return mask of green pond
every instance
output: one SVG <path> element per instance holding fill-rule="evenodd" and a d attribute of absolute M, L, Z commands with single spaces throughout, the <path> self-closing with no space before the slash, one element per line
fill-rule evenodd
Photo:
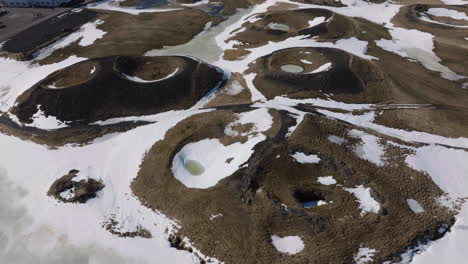
<path fill-rule="evenodd" d="M 196 176 L 203 174 L 205 170 L 202 164 L 197 161 L 193 160 L 186 160 L 184 163 L 185 168 L 193 175 Z"/>

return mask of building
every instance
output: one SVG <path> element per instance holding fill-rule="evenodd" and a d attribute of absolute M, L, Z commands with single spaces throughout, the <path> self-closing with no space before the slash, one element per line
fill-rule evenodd
<path fill-rule="evenodd" d="M 36 6 L 45 7 L 52 7 L 59 6 L 66 3 L 73 1 L 71 0 L 0 0 L 0 6 L 15 7 L 32 7 Z"/>

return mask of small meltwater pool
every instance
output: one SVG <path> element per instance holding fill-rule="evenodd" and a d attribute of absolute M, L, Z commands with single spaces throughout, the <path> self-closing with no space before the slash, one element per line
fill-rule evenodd
<path fill-rule="evenodd" d="M 304 72 L 304 68 L 298 65 L 292 64 L 286 64 L 281 66 L 281 70 L 286 72 L 293 73 L 300 73 Z"/>
<path fill-rule="evenodd" d="M 185 160 L 184 164 L 185 168 L 188 171 L 194 176 L 198 176 L 204 173 L 205 169 L 202 164 L 195 160 Z"/>

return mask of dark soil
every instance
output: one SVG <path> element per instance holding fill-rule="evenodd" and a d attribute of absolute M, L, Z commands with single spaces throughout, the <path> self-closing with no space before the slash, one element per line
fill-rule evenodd
<path fill-rule="evenodd" d="M 170 110 L 182 109 L 190 107 L 214 88 L 221 85 L 224 80 L 223 71 L 187 57 L 127 57 L 121 56 L 119 57 L 107 57 L 95 59 L 78 63 L 53 73 L 18 97 L 17 104 L 11 111 L 24 123 L 32 123 L 32 117 L 37 111 L 39 104 L 45 115 L 56 116 L 59 120 L 80 124 L 85 124 L 100 120 L 116 117 L 147 115 Z M 176 68 L 180 69 L 174 76 L 160 81 L 145 83 L 128 80 L 122 73 L 132 76 L 134 75 L 151 78 L 160 76 L 171 71 Z M 94 66 L 96 71 L 92 74 L 88 71 Z"/>
<path fill-rule="evenodd" d="M 328 48 L 293 48 L 278 51 L 264 57 L 259 58 L 256 63 L 248 70 L 258 73 L 254 81 L 256 88 L 265 96 L 269 99 L 271 99 L 277 96 L 286 95 L 290 98 L 309 98 L 313 97 L 332 98 L 339 101 L 365 103 L 375 103 L 388 101 L 391 97 L 391 89 L 392 85 L 387 75 L 373 63 L 338 49 Z M 304 73 L 291 73 L 281 70 L 281 66 L 287 64 L 294 64 L 304 68 Z M 332 63 L 330 70 L 314 73 L 309 73 L 326 63 Z M 300 60 L 306 60 L 313 63 L 308 65 Z"/>

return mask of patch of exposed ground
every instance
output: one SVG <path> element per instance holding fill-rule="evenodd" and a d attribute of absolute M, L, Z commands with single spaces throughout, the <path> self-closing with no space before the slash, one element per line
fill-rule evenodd
<path fill-rule="evenodd" d="M 468 42 L 464 39 L 467 35 L 468 21 L 454 19 L 450 17 L 434 16 L 429 14 L 428 10 L 432 8 L 441 8 L 468 14 L 468 5 L 432 5 L 416 4 L 402 7 L 399 13 L 394 17 L 392 21 L 396 26 L 408 29 L 415 29 L 424 32 L 428 32 L 434 36 L 435 53 L 441 58 L 444 64 L 452 70 L 462 75 L 468 76 L 468 70 L 465 63 L 468 59 Z"/>
<path fill-rule="evenodd" d="M 107 230 L 112 234 L 120 237 L 129 238 L 139 237 L 148 239 L 152 237 L 151 233 L 146 229 L 138 225 L 135 231 L 122 231 L 119 227 L 119 223 L 113 218 L 112 218 L 107 221 L 103 223 L 103 227 Z"/>
<path fill-rule="evenodd" d="M 239 57 L 233 57 L 234 51 L 240 58 L 246 49 L 262 46 L 271 41 L 278 42 L 291 37 L 301 36 L 309 38 L 316 38 L 320 40 L 334 40 L 354 35 L 357 29 L 352 19 L 348 18 L 325 9 L 295 9 L 291 10 L 271 11 L 259 14 L 241 26 L 246 30 L 240 30 L 233 35 L 228 41 L 236 41 L 236 45 L 233 46 L 234 50 L 228 50 L 224 58 L 232 60 Z"/>
<path fill-rule="evenodd" d="M 86 180 L 74 181 L 73 178 L 75 178 L 79 172 L 78 170 L 71 170 L 69 173 L 58 179 L 52 184 L 47 193 L 50 196 L 60 201 L 67 203 L 86 203 L 88 200 L 96 197 L 96 193 L 104 188 L 104 184 L 100 181 L 90 178 Z"/>
<path fill-rule="evenodd" d="M 149 124 L 146 122 L 121 122 L 117 124 L 101 125 L 76 125 L 55 130 L 44 130 L 32 127 L 20 126 L 5 115 L 1 115 L 0 118 L 0 132 L 4 134 L 10 135 L 39 144 L 46 145 L 51 148 L 57 148 L 68 144 L 83 145 L 92 143 L 94 139 L 113 133 L 126 132 L 139 126 Z"/>
<path fill-rule="evenodd" d="M 244 79 L 242 75 L 238 74 L 233 74 L 226 84 L 216 93 L 216 97 L 208 103 L 205 107 L 227 106 L 232 105 L 248 104 L 251 103 L 251 94 Z"/>
<path fill-rule="evenodd" d="M 173 46 L 182 44 L 187 42 L 203 30 L 206 24 L 212 20 L 208 14 L 200 10 L 196 9 L 185 8 L 183 9 L 167 12 L 143 13 L 136 15 L 126 13 L 101 10 L 95 10 L 98 14 L 98 18 L 104 22 L 97 27 L 102 31 L 107 32 L 102 38 L 95 41 L 93 45 L 83 47 L 75 43 L 54 52 L 46 58 L 41 60 L 40 63 L 47 64 L 58 62 L 68 57 L 73 54 L 81 57 L 92 58 L 107 56 L 124 55 L 142 55 L 148 51 L 162 48 L 165 46 Z"/>
<path fill-rule="evenodd" d="M 358 157 L 353 150 L 360 140 L 350 136 L 351 126 L 313 114 L 308 115 L 293 134 L 287 140 L 283 131 L 292 125 L 285 114 L 277 121 L 281 128 L 270 132 L 267 139 L 254 147 L 255 151 L 245 166 L 208 189 L 189 189 L 176 179 L 171 171 L 172 161 L 176 153 L 186 144 L 209 138 L 227 139 L 224 130 L 229 112 L 217 111 L 198 115 L 181 122 L 167 133 L 165 139 L 155 144 L 147 154 L 131 189 L 147 205 L 179 220 L 182 226 L 181 232 L 190 239 L 204 253 L 229 263 L 350 263 L 362 244 L 377 250 L 374 261 L 380 263 L 386 260 L 397 260 L 396 256 L 405 250 L 408 245 L 440 237 L 437 227 L 453 225 L 453 214 L 435 201 L 443 193 L 427 175 L 408 168 L 402 159 L 394 159 L 392 163 L 380 166 Z M 306 249 L 295 255 L 280 254 L 271 244 L 271 235 L 285 236 L 298 234 L 304 242 Z M 372 197 L 380 204 L 380 210 L 362 215 L 359 203 L 347 189 L 361 185 L 370 188 Z M 302 164 L 293 159 L 290 155 L 297 152 L 317 155 L 321 161 L 311 164 Z M 424 208 L 426 212 L 415 214 L 406 204 L 406 198 L 416 199 Z M 326 185 L 318 183 L 318 177 L 332 175 L 338 184 Z M 306 209 L 303 204 L 311 199 L 319 199 L 327 204 Z M 390 148 L 392 158 L 407 155 L 406 149 Z M 331 134 L 347 140 L 345 144 L 331 144 L 328 138 Z M 213 214 L 223 214 L 214 222 L 210 220 Z M 381 137 L 383 143 L 390 139 Z M 399 236 L 387 236 L 392 232 Z"/>

